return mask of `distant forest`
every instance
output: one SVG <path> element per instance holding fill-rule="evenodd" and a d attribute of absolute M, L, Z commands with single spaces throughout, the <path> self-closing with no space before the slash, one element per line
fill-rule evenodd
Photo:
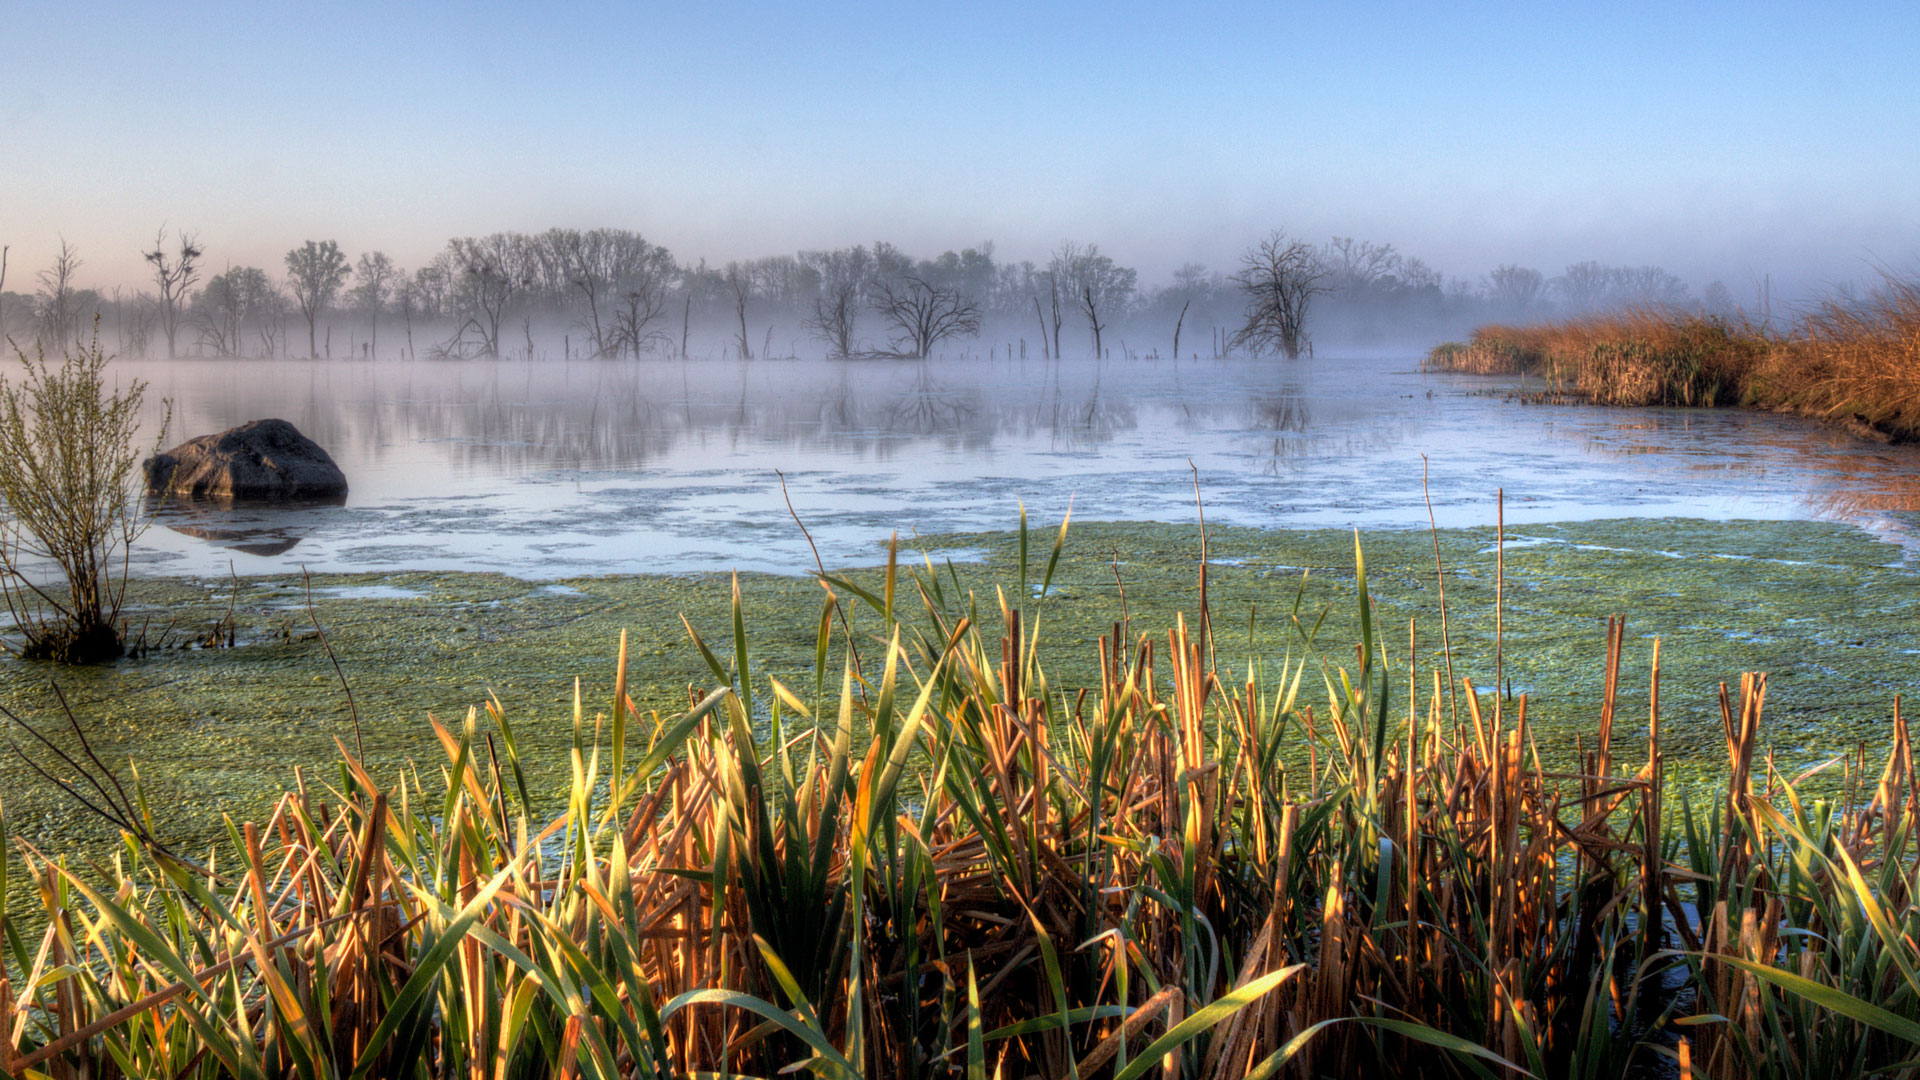
<path fill-rule="evenodd" d="M 185 232 L 163 233 L 142 253 L 152 272 L 146 288 L 105 292 L 87 286 L 83 253 L 64 243 L 50 266 L 13 269 L 12 288 L 0 261 L 0 331 L 19 348 L 54 347 L 89 334 L 96 318 L 106 347 L 126 356 L 399 358 L 910 357 L 956 352 L 1041 358 L 1211 356 L 1242 352 L 1310 352 L 1314 344 L 1356 347 L 1427 343 L 1489 321 L 1527 321 L 1635 305 L 1686 307 L 1724 315 L 1738 310 L 1727 287 L 1716 280 L 1695 297 L 1685 282 L 1662 268 L 1576 263 L 1555 274 L 1508 263 L 1476 279 L 1449 277 L 1391 244 L 1339 237 L 1317 244 L 1276 232 L 1232 266 L 1183 265 L 1165 282 L 1149 285 L 1094 244 L 1061 243 L 1045 262 L 999 260 L 991 242 L 920 259 L 887 242 L 725 263 L 687 262 L 629 229 L 555 229 L 537 233 L 504 232 L 452 240 L 428 262 L 409 271 L 378 250 L 350 256 L 332 241 L 306 241 L 273 267 L 233 266 Z"/>

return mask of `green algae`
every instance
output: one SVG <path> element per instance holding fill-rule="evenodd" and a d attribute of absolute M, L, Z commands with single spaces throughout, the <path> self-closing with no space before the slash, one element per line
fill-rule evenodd
<path fill-rule="evenodd" d="M 351 688 L 369 759 L 379 768 L 439 758 L 426 716 L 456 723 L 493 693 L 514 721 L 534 784 L 558 781 L 566 770 L 576 677 L 590 717 L 607 710 L 620 632 L 628 632 L 629 692 L 641 709 L 676 710 L 711 677 L 680 622 L 683 613 L 718 652 L 731 648 L 726 575 L 595 577 L 546 584 L 486 573 L 402 573 L 313 577 L 312 616 L 298 575 L 209 580 L 141 579 L 131 589 L 134 625 L 173 626 L 175 643 L 199 634 L 233 608 L 237 648 L 171 648 L 96 668 L 65 669 L 11 660 L 0 662 L 0 704 L 43 729 L 63 723 L 48 682 L 56 679 L 98 754 L 109 763 L 135 762 L 161 835 L 191 843 L 212 837 L 223 815 L 257 815 L 302 766 L 324 783 L 339 739 L 354 745 L 348 697 L 311 622 L 316 616 Z M 1716 687 L 1748 670 L 1771 673 L 1765 731 L 1784 772 L 1866 745 L 1880 753 L 1895 697 L 1920 681 L 1920 574 L 1898 546 L 1850 526 L 1818 523 L 1620 520 L 1511 527 L 1506 550 L 1505 672 L 1515 694 L 1525 693 L 1542 754 L 1563 763 L 1597 724 L 1608 614 L 1629 619 L 1617 731 L 1637 751 L 1644 736 L 1651 639 L 1663 639 L 1663 727 L 1670 766 L 1683 781 L 1724 767 Z M 1209 596 L 1221 666 L 1238 672 L 1303 654 L 1295 610 L 1308 625 L 1327 611 L 1318 642 L 1328 664 L 1352 662 L 1354 535 L 1338 530 L 1288 531 L 1210 527 Z M 1075 522 L 1041 616 L 1042 651 L 1054 689 L 1085 687 L 1097 678 L 1096 641 L 1125 610 L 1135 631 L 1159 635 L 1195 606 L 1199 535 L 1194 525 Z M 1402 706 L 1409 620 L 1417 621 L 1423 697 L 1441 644 L 1432 534 L 1386 530 L 1364 535 L 1369 581 Z M 1486 528 L 1439 532 L 1457 674 L 1492 692 L 1493 676 L 1494 530 Z M 823 592 L 808 578 L 741 575 L 756 670 L 799 686 L 809 680 Z M 983 613 L 996 608 L 995 587 L 1019 592 L 1016 534 L 921 537 L 903 545 L 903 567 L 934 565 L 948 593 L 974 591 Z M 0 796 L 14 833 L 46 850 L 103 850 L 109 831 L 12 759 L 0 768 Z M 877 632 L 877 620 L 850 605 L 857 640 Z M 917 617 L 919 598 L 903 588 L 902 617 Z M 1035 540 L 1035 581 L 1051 535 Z"/>

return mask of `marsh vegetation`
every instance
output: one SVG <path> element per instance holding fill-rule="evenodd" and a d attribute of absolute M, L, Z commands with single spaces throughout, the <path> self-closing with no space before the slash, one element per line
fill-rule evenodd
<path fill-rule="evenodd" d="M 29 845 L 12 865 L 45 909 L 0 931 L 21 978 L 0 995 L 12 1068 L 110 1075 L 601 1076 L 1169 1076 L 1897 1076 L 1920 1036 L 1912 748 L 1895 699 L 1887 758 L 1853 757 L 1810 776 L 1777 770 L 1767 746 L 1768 678 L 1749 675 L 1719 685 L 1709 780 L 1675 786 L 1667 759 L 1671 704 L 1711 687 L 1677 688 L 1659 645 L 1592 627 L 1593 732 L 1566 765 L 1542 757 L 1527 695 L 1483 692 L 1521 649 L 1484 666 L 1436 645 L 1494 612 L 1456 608 L 1451 629 L 1387 618 L 1351 538 L 1346 581 L 1281 618 L 1284 646 L 1241 668 L 1205 571 L 1185 590 L 1189 614 L 1161 623 L 1121 602 L 1093 638 L 1062 639 L 1055 616 L 1061 548 L 1022 530 L 1012 540 L 1004 590 L 983 594 L 931 562 L 821 578 L 808 618 L 765 625 L 738 582 L 716 615 L 684 628 L 699 678 L 668 711 L 642 709 L 630 691 L 646 662 L 621 649 L 601 706 L 575 701 L 561 778 L 532 780 L 531 716 L 493 701 L 461 723 L 430 722 L 429 757 L 396 771 L 342 743 L 336 768 L 303 776 L 210 850 L 167 843 L 138 787 L 126 792 L 89 757 L 34 752 L 50 771 L 65 769 L 127 835 L 123 851 L 97 874 Z M 768 667 L 758 643 L 770 640 L 799 662 Z M 1057 674 L 1079 652 L 1083 680 Z"/>
<path fill-rule="evenodd" d="M 88 664 L 122 654 L 126 633 L 120 619 L 132 546 L 150 520 L 134 488 L 145 384 L 135 378 L 123 389 L 111 384 L 97 330 L 90 342 L 68 346 L 59 365 L 50 364 L 39 345 L 33 358 L 18 350 L 14 378 L 0 377 L 0 592 L 9 616 L 6 632 L 0 633 L 0 650 L 29 658 Z M 162 440 L 167 426 L 164 417 L 158 426 Z"/>
<path fill-rule="evenodd" d="M 1835 423 L 1871 439 L 1909 441 L 1920 439 L 1920 279 L 1889 275 L 1867 295 L 1828 297 L 1779 328 L 1763 322 L 1684 309 L 1648 307 L 1617 313 L 1520 326 L 1491 325 L 1478 328 L 1469 342 L 1439 345 L 1428 358 L 1431 369 L 1482 374 L 1536 374 L 1546 378 L 1550 391 L 1608 405 L 1735 406 L 1792 412 Z"/>

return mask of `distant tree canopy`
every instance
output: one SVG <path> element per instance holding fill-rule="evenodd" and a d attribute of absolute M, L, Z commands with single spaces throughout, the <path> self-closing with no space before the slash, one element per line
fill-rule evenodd
<path fill-rule="evenodd" d="M 404 324 L 402 354 L 412 356 L 416 330 L 424 330 L 427 355 L 453 357 L 568 355 L 603 359 L 703 353 L 745 359 L 789 356 L 810 347 L 831 356 L 927 354 L 956 347 L 1056 359 L 1112 353 L 1159 355 L 1205 338 L 1213 356 L 1243 350 L 1294 355 L 1315 338 L 1358 344 L 1437 338 L 1492 320 L 1530 320 L 1633 305 L 1687 306 L 1724 314 L 1740 308 L 1719 282 L 1694 300 L 1685 281 L 1659 267 L 1577 262 L 1552 275 L 1518 263 L 1501 264 L 1475 279 L 1447 275 L 1391 243 L 1343 235 L 1318 243 L 1291 235 L 1277 252 L 1255 243 L 1261 264 L 1219 268 L 1190 260 L 1156 283 L 1096 243 L 1062 242 L 1040 259 L 1006 259 L 987 241 L 919 257 L 887 241 L 714 263 L 683 259 L 638 232 L 625 228 L 555 229 L 459 237 L 409 270 L 378 249 L 349 255 L 335 240 L 310 240 L 286 253 L 283 276 L 233 264 L 201 282 L 206 245 L 187 232 L 163 234 L 141 253 L 151 269 L 148 290 L 104 296 L 80 282 L 84 263 L 71 245 L 31 276 L 32 293 L 0 292 L 0 333 L 57 346 L 71 343 L 96 312 L 124 355 L 144 355 L 151 341 L 216 355 L 288 355 L 289 318 L 296 310 L 308 329 L 307 355 L 321 355 L 321 332 L 344 328 L 358 351 L 380 356 L 383 325 Z M 950 328 L 929 338 L 918 329 L 928 303 L 950 312 Z M 184 346 L 176 333 L 182 319 L 193 329 Z"/>

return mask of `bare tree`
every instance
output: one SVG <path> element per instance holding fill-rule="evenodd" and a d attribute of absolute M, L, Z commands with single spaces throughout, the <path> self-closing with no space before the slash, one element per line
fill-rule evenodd
<path fill-rule="evenodd" d="M 587 310 L 584 325 L 594 343 L 595 355 L 616 355 L 627 348 L 635 350 L 648 333 L 645 327 L 663 314 L 667 284 L 674 270 L 671 254 L 633 231 L 617 229 L 572 230 L 555 228 L 542 235 L 538 246 L 543 259 L 552 265 L 551 273 L 561 289 L 585 303 Z"/>
<path fill-rule="evenodd" d="M 419 291 L 415 278 L 402 274 L 396 283 L 393 292 L 393 303 L 403 318 L 406 340 L 405 357 L 410 360 L 414 358 L 413 325 L 413 317 L 419 305 Z"/>
<path fill-rule="evenodd" d="M 811 317 L 804 324 L 815 335 L 827 343 L 829 355 L 835 357 L 846 357 L 852 355 L 854 348 L 857 314 L 860 303 L 860 290 L 854 282 L 841 280 L 831 280 L 823 284 L 820 295 L 813 300 Z"/>
<path fill-rule="evenodd" d="M 499 356 L 500 325 L 508 308 L 531 279 L 526 247 L 518 235 L 498 233 L 477 239 L 464 237 L 449 244 L 456 276 L 452 284 L 451 298 L 468 316 L 444 351 L 462 353 L 472 351 L 461 347 L 469 328 L 479 336 L 478 351 L 487 356 Z"/>
<path fill-rule="evenodd" d="M 1579 312 L 1632 305 L 1679 305 L 1686 301 L 1690 289 L 1682 279 L 1658 266 L 1608 266 L 1592 260 L 1568 266 L 1563 274 L 1547 283 L 1549 288 L 1569 310 Z"/>
<path fill-rule="evenodd" d="M 145 356 L 148 351 L 148 344 L 158 320 L 158 301 L 149 294 L 141 291 L 133 297 L 131 304 L 122 307 L 124 323 L 121 333 L 122 347 L 129 353 L 136 356 Z"/>
<path fill-rule="evenodd" d="M 6 323 L 4 307 L 4 300 L 5 292 L 4 288 L 9 247 L 5 245 L 0 245 L 0 340 L 4 340 L 6 336 Z"/>
<path fill-rule="evenodd" d="M 277 355 L 284 358 L 288 350 L 287 323 L 289 311 L 288 298 L 282 290 L 268 282 L 265 289 L 258 297 L 257 322 L 257 332 L 261 345 L 261 355 L 271 359 Z"/>
<path fill-rule="evenodd" d="M 804 324 L 817 337 L 826 342 L 830 356 L 842 357 L 852 355 L 856 347 L 857 314 L 871 288 L 874 269 L 873 260 L 863 245 L 848 249 L 826 252 L 810 252 L 802 255 L 802 262 L 808 265 L 820 279 L 819 290 L 812 302 L 812 315 Z"/>
<path fill-rule="evenodd" d="M 982 322 L 977 304 L 954 289 L 936 286 L 915 275 L 894 281 L 883 281 L 877 285 L 874 305 L 877 311 L 901 336 L 894 346 L 900 355 L 918 358 L 930 357 L 936 344 L 948 338 L 977 335 Z"/>
<path fill-rule="evenodd" d="M 747 332 L 746 317 L 747 302 L 754 290 L 754 274 L 752 268 L 737 262 L 729 262 L 724 270 L 725 282 L 732 295 L 738 327 L 736 341 L 741 359 L 750 361 L 753 357 Z"/>
<path fill-rule="evenodd" d="M 1563 273 L 1552 281 L 1551 286 L 1554 292 L 1567 307 L 1576 312 L 1591 310 L 1606 305 L 1613 290 L 1613 269 L 1595 261 L 1588 260 L 1568 266 Z"/>
<path fill-rule="evenodd" d="M 200 332 L 200 345 L 212 348 L 219 356 L 240 355 L 245 324 L 260 319 L 267 311 L 269 294 L 274 291 L 263 270 L 249 267 L 228 268 L 224 273 L 214 276 L 194 300 Z"/>
<path fill-rule="evenodd" d="M 319 316 L 336 297 L 349 272 L 348 262 L 335 241 L 314 242 L 308 239 L 303 246 L 289 251 L 285 258 L 289 285 L 309 328 L 309 357 L 317 356 L 315 327 Z"/>
<path fill-rule="evenodd" d="M 349 299 L 354 306 L 368 315 L 370 322 L 370 351 L 377 360 L 377 331 L 378 319 L 396 280 L 404 280 L 404 275 L 383 252 L 375 251 L 360 255 L 355 272 L 356 283 L 349 293 Z"/>
<path fill-rule="evenodd" d="M 1094 357 L 1103 356 L 1102 334 L 1112 314 L 1123 307 L 1132 296 L 1137 282 L 1137 271 L 1119 266 L 1109 257 L 1100 253 L 1096 244 L 1081 248 L 1068 243 L 1062 245 L 1056 260 L 1063 268 L 1071 302 L 1088 322 L 1092 337 Z"/>
<path fill-rule="evenodd" d="M 176 231 L 177 254 L 169 259 L 165 243 L 164 224 L 157 234 L 153 250 L 143 252 L 143 259 L 153 266 L 160 304 L 161 328 L 166 338 L 169 358 L 176 356 L 176 336 L 181 305 L 198 276 L 198 261 L 203 253 L 193 234 Z"/>
<path fill-rule="evenodd" d="M 1377 244 L 1370 241 L 1357 241 L 1351 237 L 1334 237 L 1323 250 L 1322 261 L 1326 274 L 1325 284 L 1328 292 L 1344 295 L 1362 294 L 1382 285 L 1398 274 L 1402 266 L 1402 257 L 1391 244 Z"/>
<path fill-rule="evenodd" d="M 426 318 L 438 318 L 444 316 L 447 311 L 452 284 L 456 273 L 451 253 L 447 251 L 441 251 L 428 264 L 416 270 L 413 279 L 413 291 L 419 314 Z"/>
<path fill-rule="evenodd" d="M 1247 346 L 1257 354 L 1272 351 L 1284 353 L 1289 359 L 1297 358 L 1304 344 L 1308 306 L 1313 296 L 1326 292 L 1326 271 L 1313 247 L 1302 241 L 1289 238 L 1282 230 L 1276 230 L 1245 253 L 1240 271 L 1232 278 L 1248 299 L 1244 324 L 1231 341 L 1232 347 Z"/>
<path fill-rule="evenodd" d="M 1487 275 L 1487 290 L 1489 298 L 1498 308 L 1511 313 L 1520 313 L 1531 309 L 1542 297 L 1545 287 L 1545 278 L 1539 270 L 1512 264 L 1502 264 Z"/>
<path fill-rule="evenodd" d="M 648 328 L 665 315 L 669 285 L 675 271 L 672 259 L 663 248 L 648 244 L 644 250 L 635 249 L 617 268 L 616 284 L 618 305 L 614 312 L 612 332 L 607 343 L 615 355 L 624 350 L 638 358 L 643 351 L 659 343 L 666 336 L 663 330 Z"/>
<path fill-rule="evenodd" d="M 41 339 L 63 349 L 77 343 L 80 318 L 76 280 L 78 268 L 84 263 L 77 253 L 77 249 L 62 238 L 53 266 L 39 272 L 37 277 L 40 287 L 36 292 L 35 299 Z"/>
<path fill-rule="evenodd" d="M 1053 359 L 1061 358 L 1060 336 L 1064 309 L 1073 304 L 1073 264 L 1081 257 L 1082 249 L 1073 241 L 1063 241 L 1051 256 L 1048 266 L 1041 276 L 1046 289 L 1047 310 L 1042 329 L 1044 336 L 1050 333 Z"/>

